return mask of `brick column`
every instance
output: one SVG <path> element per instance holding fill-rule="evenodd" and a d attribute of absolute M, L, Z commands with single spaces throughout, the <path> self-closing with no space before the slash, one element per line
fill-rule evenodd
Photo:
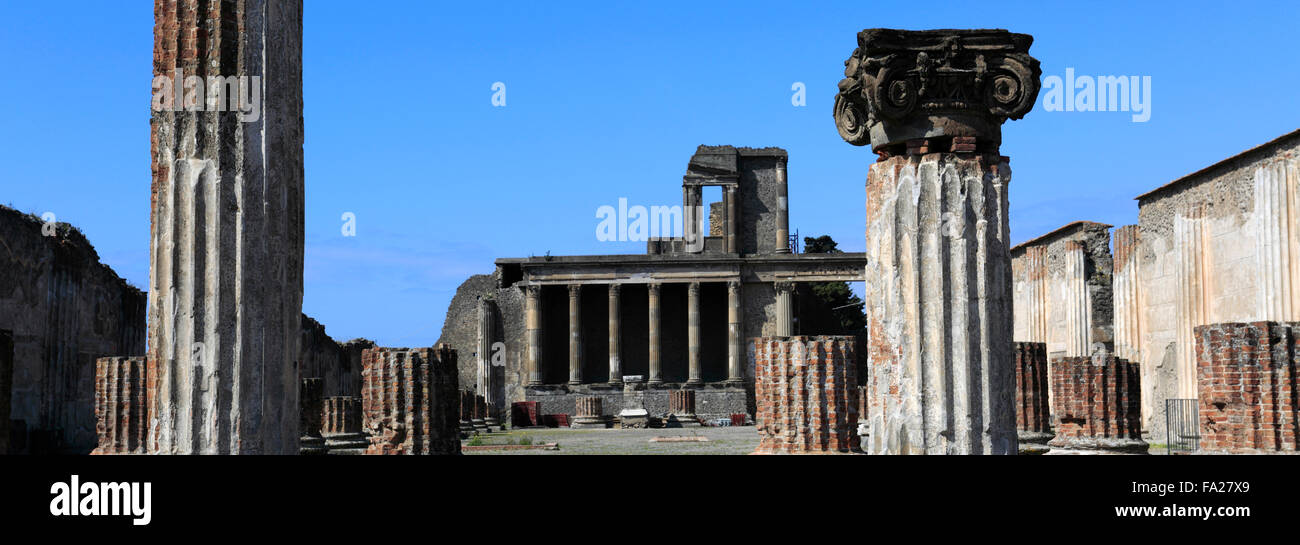
<path fill-rule="evenodd" d="M 1146 305 L 1141 287 L 1140 231 L 1138 225 L 1126 225 L 1115 230 L 1113 234 L 1114 262 L 1112 283 L 1114 311 L 1114 344 L 1116 357 L 1138 363 L 1141 383 L 1145 390 L 1142 394 L 1142 420 L 1144 429 L 1152 429 L 1152 420 L 1157 411 L 1154 404 L 1158 402 L 1154 392 L 1155 379 L 1152 374 L 1155 367 L 1154 362 L 1146 361 L 1141 354 L 1141 345 L 1145 327 L 1143 314 Z"/>
<path fill-rule="evenodd" d="M 621 385 L 623 381 L 621 361 L 620 298 L 621 284 L 608 284 L 608 341 L 609 363 L 609 385 Z"/>
<path fill-rule="evenodd" d="M 540 298 L 541 286 L 535 285 L 530 285 L 525 288 L 525 312 L 527 351 L 526 359 L 527 385 L 541 385 L 543 381 L 541 369 L 542 350 L 541 339 L 541 303 Z"/>
<path fill-rule="evenodd" d="M 1073 451 L 1099 451 L 1117 453 L 1146 454 L 1148 446 L 1141 438 L 1139 372 L 1135 364 L 1113 357 L 1095 357 L 1091 358 L 1063 358 L 1054 362 L 1052 366 L 1053 410 L 1055 418 L 1055 438 L 1048 443 L 1052 450 L 1049 454 L 1067 453 Z"/>
<path fill-rule="evenodd" d="M 700 309 L 699 295 L 701 283 L 693 282 L 688 285 L 688 379 L 687 384 L 693 385 L 702 383 L 701 369 Z"/>
<path fill-rule="evenodd" d="M 95 387 L 95 413 L 98 444 L 91 454 L 145 454 L 147 447 L 148 417 L 149 402 L 146 358 L 109 357 L 97 359 L 96 364 Z"/>
<path fill-rule="evenodd" d="M 744 352 L 743 342 L 742 295 L 742 285 L 740 281 L 736 280 L 728 282 L 728 383 L 733 386 L 740 386 L 744 384 L 745 379 L 742 353 Z"/>
<path fill-rule="evenodd" d="M 590 397 L 580 397 L 576 399 L 576 405 L 575 418 L 569 427 L 578 429 L 589 428 L 604 428 L 608 427 L 610 419 L 604 415 L 603 408 L 603 400 L 599 397 L 592 396 Z"/>
<path fill-rule="evenodd" d="M 9 448 L 10 425 L 13 369 L 14 356 L 12 332 L 7 330 L 0 330 L 0 456 L 7 455 Z"/>
<path fill-rule="evenodd" d="M 366 430 L 370 433 L 371 444 L 366 454 L 460 454 L 457 401 L 457 354 L 447 344 L 433 348 L 410 349 L 388 348 L 371 348 L 363 352 L 363 372 L 364 388 L 363 409 Z"/>
<path fill-rule="evenodd" d="M 1053 438 L 1048 393 L 1049 376 L 1046 343 L 1036 343 L 1016 342 L 1014 346 L 1016 369 L 1016 403 L 1017 425 L 1020 452 L 1036 454 L 1046 452 L 1047 447 L 1046 443 Z"/>
<path fill-rule="evenodd" d="M 326 454 L 325 441 L 321 433 L 324 398 L 324 380 L 319 378 L 303 378 L 301 382 L 299 401 L 300 427 L 300 453 L 306 455 Z"/>
<path fill-rule="evenodd" d="M 202 2 L 198 0 L 155 0 L 154 84 L 160 90 L 151 120 L 152 163 L 148 365 L 157 388 L 151 410 L 150 450 L 166 454 L 298 454 L 298 421 L 300 320 L 303 288 L 304 200 L 302 69 L 302 0 L 259 2 Z M 225 97 L 241 111 L 188 111 L 174 101 L 188 76 L 237 78 L 245 93 Z"/>
<path fill-rule="evenodd" d="M 472 420 L 475 408 L 474 405 L 474 392 L 467 390 L 458 390 L 457 394 L 458 408 L 458 429 L 462 436 L 468 436 L 473 434 L 475 430 Z"/>
<path fill-rule="evenodd" d="M 1201 449 L 1211 453 L 1295 453 L 1300 432 L 1300 402 L 1297 397 L 1297 377 L 1300 372 L 1300 323 L 1256 322 L 1252 323 L 1226 323 L 1203 326 L 1195 328 Z"/>
<path fill-rule="evenodd" d="M 363 431 L 362 422 L 362 403 L 359 397 L 338 396 L 325 398 L 322 414 L 322 435 L 326 442 L 327 453 L 333 455 L 349 455 L 364 454 L 369 445 L 369 441 Z"/>
<path fill-rule="evenodd" d="M 857 431 L 858 410 L 854 338 L 849 336 L 791 337 L 763 337 L 752 339 L 755 364 L 756 425 L 761 439 L 755 454 L 789 453 L 794 454 L 821 454 L 861 452 Z"/>
<path fill-rule="evenodd" d="M 473 417 L 471 422 L 475 430 L 481 432 L 490 432 L 491 428 L 487 424 L 486 420 L 487 414 L 487 405 L 484 396 L 480 395 L 473 395 Z"/>
<path fill-rule="evenodd" d="M 649 349 L 648 347 L 649 371 L 648 384 L 662 384 L 660 332 L 660 303 L 661 285 L 657 283 L 647 284 L 648 302 L 648 326 L 649 330 L 648 339 Z"/>
<path fill-rule="evenodd" d="M 697 427 L 701 425 L 696 413 L 696 391 L 688 389 L 670 391 L 669 408 L 669 415 L 665 423 L 666 427 Z"/>
<path fill-rule="evenodd" d="M 583 383 L 582 362 L 581 315 L 581 307 L 580 303 L 581 285 L 577 284 L 568 285 L 569 303 L 569 384 L 574 385 L 579 385 Z"/>

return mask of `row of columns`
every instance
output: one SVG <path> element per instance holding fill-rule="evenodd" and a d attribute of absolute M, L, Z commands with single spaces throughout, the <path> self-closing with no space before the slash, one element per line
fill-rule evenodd
<path fill-rule="evenodd" d="M 526 360 L 529 385 L 543 385 L 541 366 L 541 285 L 530 285 L 525 288 L 525 320 L 527 331 L 527 349 Z M 728 383 L 739 384 L 744 382 L 741 342 L 743 338 L 741 288 L 740 281 L 728 281 Z M 690 282 L 688 286 L 688 384 L 702 384 L 700 320 L 700 282 Z M 569 302 L 569 385 L 584 384 L 582 371 L 581 300 L 581 284 L 568 285 Z M 608 284 L 608 310 L 609 384 L 622 385 L 620 298 L 621 284 Z M 647 284 L 649 329 L 649 384 L 663 383 L 660 342 L 660 299 L 662 283 Z M 789 292 L 778 291 L 778 309 L 785 300 L 785 308 L 790 309 Z"/>

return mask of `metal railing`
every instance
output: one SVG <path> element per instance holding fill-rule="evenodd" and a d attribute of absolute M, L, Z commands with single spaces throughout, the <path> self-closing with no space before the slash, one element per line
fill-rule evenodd
<path fill-rule="evenodd" d="M 1183 453 L 1190 453 L 1198 450 L 1200 437 L 1199 428 L 1198 399 L 1166 399 L 1166 428 L 1167 434 L 1166 445 L 1168 454 Z"/>

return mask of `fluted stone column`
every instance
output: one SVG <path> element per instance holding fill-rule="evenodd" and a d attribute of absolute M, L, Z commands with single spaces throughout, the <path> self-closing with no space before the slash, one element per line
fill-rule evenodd
<path fill-rule="evenodd" d="M 1064 243 L 1064 270 L 1065 280 L 1060 298 L 1064 306 L 1065 350 L 1065 357 L 1082 357 L 1091 355 L 1090 341 L 1091 325 L 1091 300 L 1087 284 L 1085 268 L 1085 251 L 1083 245 L 1077 241 L 1070 240 Z"/>
<path fill-rule="evenodd" d="M 188 111 L 165 97 L 156 102 L 151 121 L 152 166 L 148 365 L 157 390 L 151 413 L 150 451 L 160 453 L 296 454 L 299 449 L 298 421 L 300 320 L 303 288 L 304 202 L 302 66 L 302 1 L 210 2 L 181 0 L 155 2 L 154 73 L 156 90 L 181 89 L 187 76 L 222 77 L 247 91 L 219 106 L 215 100 L 201 105 L 204 111 Z"/>
<path fill-rule="evenodd" d="M 1121 359 L 1137 363 L 1143 391 L 1141 397 L 1141 416 L 1144 429 L 1151 429 L 1151 420 L 1156 413 L 1154 389 L 1155 379 L 1151 373 L 1157 362 L 1147 362 L 1140 351 L 1143 336 L 1145 303 L 1141 286 L 1140 232 L 1138 225 L 1126 225 L 1115 230 L 1113 236 L 1114 260 L 1113 287 L 1115 356 Z"/>
<path fill-rule="evenodd" d="M 1273 162 L 1255 169 L 1255 215 L 1259 220 L 1258 237 L 1259 251 L 1257 252 L 1261 274 L 1259 296 L 1259 318 L 1263 320 L 1282 321 L 1300 321 L 1300 254 L 1300 225 L 1300 210 L 1294 210 L 1300 203 L 1300 183 L 1297 179 L 1300 160 Z"/>
<path fill-rule="evenodd" d="M 609 381 L 610 385 L 622 385 L 622 380 L 620 314 L 620 302 L 621 284 L 610 284 L 608 288 L 608 325 Z"/>
<path fill-rule="evenodd" d="M 1204 219 L 1205 209 L 1193 208 L 1184 215 L 1176 216 L 1174 220 L 1174 242 L 1176 257 L 1175 268 L 1178 279 L 1177 334 L 1177 354 L 1176 371 L 1177 397 L 1186 399 L 1197 398 L 1197 379 L 1194 349 L 1194 328 L 1211 323 L 1208 306 L 1211 292 L 1209 268 L 1205 262 L 1207 258 L 1205 250 L 1209 232 Z"/>
<path fill-rule="evenodd" d="M 579 385 L 583 383 L 582 368 L 582 347 L 580 318 L 581 314 L 580 298 L 581 294 L 581 284 L 568 285 L 569 303 L 569 385 Z"/>
<path fill-rule="evenodd" d="M 485 421 L 490 428 L 500 425 L 497 416 L 500 410 L 499 386 L 492 362 L 492 349 L 495 326 L 494 315 L 492 307 L 493 303 L 490 299 L 480 299 L 478 309 L 479 326 L 478 331 L 478 391 L 485 399 L 487 410 Z"/>
<path fill-rule="evenodd" d="M 648 350 L 649 370 L 648 384 L 658 384 L 662 383 L 660 332 L 660 303 L 661 285 L 657 283 L 647 284 L 648 302 L 648 326 L 649 330 L 648 339 L 649 346 Z"/>
<path fill-rule="evenodd" d="M 1009 159 L 999 155 L 1002 122 L 1026 115 L 1036 100 L 1041 70 L 1028 52 L 1033 37 L 996 30 L 916 32 L 874 28 L 858 33 L 857 48 L 848 60 L 835 103 L 835 121 L 841 136 L 852 145 L 871 145 L 879 160 L 870 165 L 866 188 L 866 298 L 868 306 L 870 421 L 868 446 L 871 453 L 1016 454 L 1011 267 L 1008 218 Z"/>
<path fill-rule="evenodd" d="M 776 282 L 774 286 L 776 297 L 775 309 L 776 319 L 774 336 L 794 336 L 794 312 L 793 293 L 796 285 L 792 282 Z"/>
<path fill-rule="evenodd" d="M 603 406 L 603 400 L 600 396 L 578 397 L 575 402 L 576 407 L 574 420 L 570 425 L 571 428 L 579 429 L 592 428 L 606 428 L 610 423 L 610 418 L 604 415 Z"/>
<path fill-rule="evenodd" d="M 791 253 L 788 221 L 789 217 L 788 188 L 786 166 L 786 159 L 783 157 L 778 159 L 776 167 L 776 185 L 778 201 L 776 233 L 776 254 L 786 254 Z"/>
<path fill-rule="evenodd" d="M 738 194 L 736 185 L 729 185 L 724 187 L 724 197 L 726 213 L 725 216 L 725 251 L 728 253 L 738 253 L 739 249 L 738 224 L 737 202 Z"/>
<path fill-rule="evenodd" d="M 543 382 L 541 370 L 541 353 L 542 349 L 541 340 L 540 295 L 541 287 L 537 285 L 530 285 L 525 288 L 526 292 L 525 303 L 525 315 L 527 342 L 527 355 L 526 366 L 528 377 L 527 385 L 541 385 Z"/>
<path fill-rule="evenodd" d="M 688 377 L 687 384 L 702 384 L 701 365 L 700 310 L 700 282 L 691 282 L 688 287 Z"/>
<path fill-rule="evenodd" d="M 1030 295 L 1026 310 L 1028 315 L 1028 335 L 1027 342 L 1048 343 L 1049 319 L 1051 298 L 1049 296 L 1047 287 L 1049 276 L 1047 265 L 1047 246 L 1033 246 L 1026 248 L 1027 276 Z"/>
<path fill-rule="evenodd" d="M 702 426 L 696 413 L 696 391 L 688 389 L 670 391 L 669 406 L 669 414 L 665 423 L 665 427 L 697 427 Z"/>
<path fill-rule="evenodd" d="M 745 379 L 744 374 L 744 364 L 742 360 L 744 351 L 743 343 L 742 296 L 742 284 L 738 281 L 728 281 L 728 383 L 734 386 L 743 384 Z"/>

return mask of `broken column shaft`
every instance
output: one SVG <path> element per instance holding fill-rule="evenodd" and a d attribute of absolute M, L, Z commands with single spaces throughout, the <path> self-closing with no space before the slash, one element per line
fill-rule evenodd
<path fill-rule="evenodd" d="M 835 101 L 835 121 L 842 138 L 854 145 L 870 144 L 879 158 L 868 170 L 866 300 L 876 302 L 868 308 L 870 391 L 869 451 L 873 453 L 1016 454 L 1014 362 L 1012 356 L 1012 310 L 1007 188 L 1010 178 L 1008 159 L 999 155 L 1002 122 L 1024 116 L 1037 100 L 1039 63 L 1027 53 L 1033 37 L 999 30 L 908 31 L 873 29 L 860 32 Z"/>

